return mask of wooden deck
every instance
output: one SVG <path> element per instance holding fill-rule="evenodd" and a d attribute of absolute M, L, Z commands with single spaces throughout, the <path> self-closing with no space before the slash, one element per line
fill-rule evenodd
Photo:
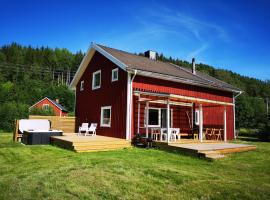
<path fill-rule="evenodd" d="M 124 139 L 115 138 L 102 136 L 80 136 L 68 134 L 69 135 L 60 136 L 56 136 L 52 137 L 52 143 L 60 147 L 76 151 L 77 152 L 88 152 L 105 151 L 116 150 L 126 148 L 130 148 L 132 144 L 128 141 Z"/>
<path fill-rule="evenodd" d="M 227 154 L 246 151 L 255 150 L 256 146 L 252 145 L 240 144 L 229 143 L 220 141 L 212 140 L 206 140 L 202 143 L 197 140 L 187 139 L 181 139 L 181 140 L 167 144 L 166 142 L 156 142 L 157 146 L 161 149 L 170 150 L 174 150 L 192 155 L 201 157 L 213 160 L 226 157 Z M 66 134 L 63 136 L 56 136 L 52 137 L 53 144 L 66 149 L 73 150 L 76 152 L 89 152 L 106 151 L 115 150 L 132 147 L 130 141 L 123 139 L 101 136 L 78 136 L 74 134 Z"/>
<path fill-rule="evenodd" d="M 176 142 L 167 144 L 167 143 L 158 142 L 157 145 L 162 149 L 166 149 L 175 150 L 189 154 L 213 160 L 226 157 L 227 153 L 228 154 L 247 151 L 256 150 L 256 146 L 254 145 L 240 144 L 231 143 L 216 141 L 206 141 L 202 143 L 192 140 L 194 141 L 186 141 L 186 143 L 183 141 Z"/>

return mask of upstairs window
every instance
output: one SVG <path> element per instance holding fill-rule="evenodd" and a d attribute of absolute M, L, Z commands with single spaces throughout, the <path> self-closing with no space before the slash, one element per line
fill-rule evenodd
<path fill-rule="evenodd" d="M 42 107 L 44 110 L 49 110 L 49 104 L 43 104 Z"/>
<path fill-rule="evenodd" d="M 112 81 L 111 79 L 112 82 L 117 81 L 118 81 L 118 68 L 116 68 L 112 70 Z"/>
<path fill-rule="evenodd" d="M 101 87 L 101 70 L 99 70 L 93 73 L 92 82 L 92 90 L 93 90 L 97 89 Z"/>
<path fill-rule="evenodd" d="M 84 89 L 84 81 L 81 81 L 80 84 L 80 91 L 83 91 Z"/>
<path fill-rule="evenodd" d="M 105 107 L 101 107 L 101 121 L 100 123 L 101 127 L 110 127 L 111 125 L 111 106 L 107 106 Z"/>

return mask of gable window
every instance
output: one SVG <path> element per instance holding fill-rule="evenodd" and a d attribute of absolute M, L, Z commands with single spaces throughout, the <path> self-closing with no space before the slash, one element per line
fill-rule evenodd
<path fill-rule="evenodd" d="M 104 106 L 106 107 L 101 107 L 101 119 L 100 126 L 103 127 L 110 127 L 111 125 L 111 106 Z"/>
<path fill-rule="evenodd" d="M 80 91 L 83 91 L 84 89 L 84 81 L 81 81 L 80 84 Z"/>
<path fill-rule="evenodd" d="M 97 89 L 101 87 L 101 70 L 99 70 L 93 73 L 92 82 L 92 88 L 93 90 Z"/>
<path fill-rule="evenodd" d="M 116 68 L 112 70 L 112 81 L 111 79 L 112 82 L 117 81 L 118 81 L 118 68 Z"/>
<path fill-rule="evenodd" d="M 49 104 L 43 104 L 42 107 L 44 110 L 49 110 Z"/>
<path fill-rule="evenodd" d="M 199 125 L 199 110 L 196 109 L 195 112 L 195 125 Z"/>

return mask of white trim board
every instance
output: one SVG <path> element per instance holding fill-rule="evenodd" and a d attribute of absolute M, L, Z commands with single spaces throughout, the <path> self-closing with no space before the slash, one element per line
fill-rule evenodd
<path fill-rule="evenodd" d="M 90 62 L 93 57 L 94 53 L 97 51 L 115 64 L 119 67 L 126 71 L 127 65 L 126 65 L 122 62 L 110 54 L 100 47 L 94 43 L 91 43 L 91 44 L 79 67 L 69 87 L 70 89 L 75 90 L 78 83 L 81 77 L 85 71 Z"/>

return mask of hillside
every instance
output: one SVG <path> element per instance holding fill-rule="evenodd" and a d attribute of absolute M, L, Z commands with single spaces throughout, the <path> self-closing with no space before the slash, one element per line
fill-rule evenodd
<path fill-rule="evenodd" d="M 68 89 L 68 85 L 72 79 L 85 53 L 80 51 L 73 53 L 66 49 L 43 47 L 22 46 L 13 42 L 12 44 L 0 47 L 0 130 L 4 130 L 11 131 L 14 119 L 27 117 L 28 113 L 28 107 L 40 99 L 46 96 L 53 99 L 59 98 L 61 104 L 67 108 L 70 112 L 74 112 L 74 93 Z M 197 69 L 219 79 L 229 83 L 245 91 L 244 94 L 237 98 L 236 114 L 237 118 L 237 127 L 243 127 L 258 128 L 262 127 L 268 122 L 266 108 L 266 99 L 270 97 L 270 82 L 242 76 L 236 73 L 226 70 L 218 69 L 201 63 L 197 65 Z M 161 53 L 157 59 L 164 61 L 169 62 L 186 67 L 191 67 L 190 63 L 182 60 L 164 57 Z"/>

